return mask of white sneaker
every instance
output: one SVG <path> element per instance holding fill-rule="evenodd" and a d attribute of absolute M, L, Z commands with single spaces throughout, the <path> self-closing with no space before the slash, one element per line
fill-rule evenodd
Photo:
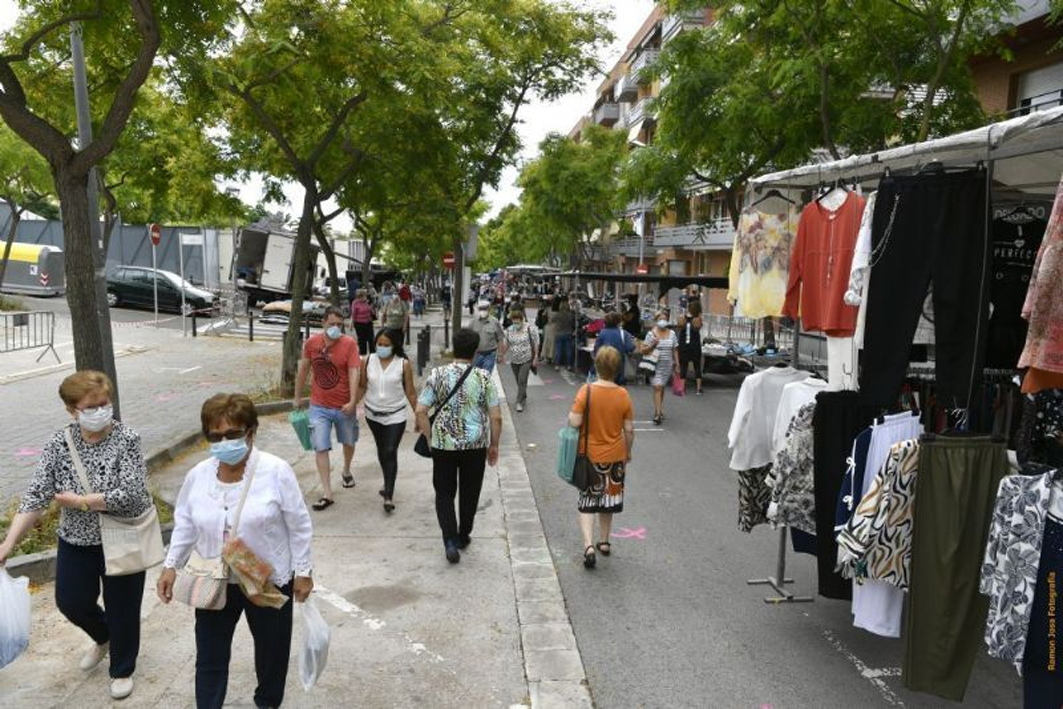
<path fill-rule="evenodd" d="M 524 405 L 521 403 L 517 403 L 516 406 L 516 411 L 519 412 L 523 412 L 524 410 Z"/>
<path fill-rule="evenodd" d="M 124 699 L 132 693 L 134 686 L 134 682 L 132 677 L 124 678 L 112 678 L 110 684 L 110 695 L 113 699 L 118 700 Z"/>
<path fill-rule="evenodd" d="M 93 669 L 107 656 L 109 649 L 109 643 L 100 644 L 98 645 L 94 643 L 83 655 L 79 663 L 80 669 L 87 672 Z"/>

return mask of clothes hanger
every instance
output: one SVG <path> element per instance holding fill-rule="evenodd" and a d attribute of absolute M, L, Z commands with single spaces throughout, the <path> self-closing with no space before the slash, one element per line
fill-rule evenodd
<path fill-rule="evenodd" d="M 774 197 L 785 201 L 791 204 L 796 204 L 796 202 L 784 195 L 777 189 L 771 189 L 763 196 L 751 203 L 749 207 L 753 207 L 762 202 Z"/>

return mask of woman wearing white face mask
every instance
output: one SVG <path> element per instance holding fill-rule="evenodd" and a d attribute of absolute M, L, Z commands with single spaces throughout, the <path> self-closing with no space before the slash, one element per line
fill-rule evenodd
<path fill-rule="evenodd" d="M 102 372 L 86 370 L 68 376 L 61 384 L 58 393 L 75 422 L 68 429 L 94 492 L 87 495 L 76 470 L 66 440 L 66 429 L 56 433 L 41 454 L 37 469 L 0 548 L 0 565 L 7 559 L 24 534 L 35 525 L 53 499 L 62 509 L 58 533 L 55 591 L 57 608 L 72 622 L 92 638 L 92 645 L 80 659 L 81 670 L 90 671 L 110 653 L 110 694 L 118 700 L 131 694 L 140 641 L 140 611 L 146 572 L 117 576 L 105 576 L 105 563 L 100 534 L 99 511 L 123 518 L 138 517 L 153 503 L 146 487 L 146 469 L 138 433 L 112 418 L 112 381 Z M 101 582 L 106 612 L 97 604 Z"/>
<path fill-rule="evenodd" d="M 303 603 L 312 591 L 311 556 L 312 523 L 294 472 L 288 463 L 253 446 L 259 418 L 252 400 L 242 394 L 218 394 L 205 401 L 201 413 L 202 429 L 211 446 L 211 457 L 195 466 L 186 477 L 174 510 L 175 524 L 168 553 L 157 586 L 157 595 L 166 604 L 172 599 L 177 570 L 186 564 L 194 549 L 203 559 L 219 558 L 226 542 L 239 540 L 256 558 L 270 566 L 269 580 L 284 597 L 281 607 L 263 605 L 258 596 L 248 596 L 243 585 L 230 576 L 224 607 L 219 610 L 197 609 L 195 630 L 197 651 L 195 687 L 197 708 L 220 708 L 225 702 L 233 634 L 241 615 L 245 615 L 254 640 L 255 665 L 258 684 L 254 694 L 254 705 L 277 707 L 283 702 L 291 642 L 293 609 L 289 597 Z"/>
<path fill-rule="evenodd" d="M 678 371 L 678 363 L 673 353 L 678 343 L 676 333 L 668 327 L 668 317 L 667 312 L 662 310 L 657 313 L 655 327 L 648 334 L 640 350 L 643 355 L 648 355 L 655 351 L 658 355 L 656 367 L 650 383 L 653 387 L 654 415 L 654 423 L 659 426 L 663 418 L 663 410 L 664 390 L 673 374 Z"/>
<path fill-rule="evenodd" d="M 358 401 L 364 404 L 366 420 L 374 438 L 377 450 L 377 457 L 382 469 L 385 486 L 378 492 L 382 498 L 385 512 L 392 513 L 395 507 L 393 501 L 398 461 L 397 457 L 399 445 L 405 432 L 409 412 L 416 408 L 416 393 L 412 366 L 402 350 L 402 331 L 385 329 L 376 334 L 375 352 L 362 359 L 362 374 L 359 380 Z"/>

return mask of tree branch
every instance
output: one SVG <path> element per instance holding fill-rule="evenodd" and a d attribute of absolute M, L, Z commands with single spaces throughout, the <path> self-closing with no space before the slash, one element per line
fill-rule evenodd
<path fill-rule="evenodd" d="M 509 138 L 516 123 L 518 113 L 525 100 L 534 78 L 534 72 L 526 77 L 516 98 L 502 131 L 493 147 L 491 152 L 481 165 L 476 175 L 472 194 L 467 199 L 461 215 L 467 215 L 482 195 L 484 184 L 494 163 L 498 160 L 505 143 Z"/>
<path fill-rule="evenodd" d="M 366 100 L 368 94 L 364 90 L 347 100 L 333 119 L 324 135 L 307 159 L 307 166 L 312 170 L 336 137 L 351 111 Z"/>
<path fill-rule="evenodd" d="M 266 85 L 271 83 L 302 61 L 302 57 L 296 56 L 289 62 L 266 75 L 250 82 L 242 89 L 249 92 L 255 88 Z"/>
<path fill-rule="evenodd" d="M 68 14 L 45 24 L 28 37 L 22 44 L 19 52 L 0 56 L 0 60 L 6 63 L 11 62 L 25 61 L 37 43 L 53 31 L 67 24 L 95 19 L 99 19 L 102 13 L 102 0 L 97 0 L 95 10 Z"/>

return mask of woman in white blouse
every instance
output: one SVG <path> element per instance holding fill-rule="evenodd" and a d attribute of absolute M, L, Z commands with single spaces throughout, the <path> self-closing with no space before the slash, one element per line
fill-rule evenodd
<path fill-rule="evenodd" d="M 364 405 L 366 421 L 373 435 L 377 450 L 377 456 L 383 472 L 384 485 L 379 492 L 382 498 L 385 512 L 390 513 L 394 510 L 393 496 L 397 474 L 397 460 L 398 448 L 406 429 L 408 412 L 416 408 L 416 395 L 412 366 L 402 350 L 402 331 L 383 329 L 377 335 L 375 341 L 375 352 L 362 359 L 362 372 L 359 382 L 358 400 Z"/>
<path fill-rule="evenodd" d="M 211 446 L 212 457 L 195 466 L 186 477 L 174 509 L 175 524 L 164 569 L 157 583 L 157 594 L 165 604 L 171 600 L 177 569 L 186 564 L 193 550 L 206 559 L 218 558 L 232 526 L 245 484 L 250 484 L 236 534 L 261 559 L 272 566 L 271 580 L 284 595 L 304 602 L 314 587 L 311 575 L 312 523 L 293 469 L 282 459 L 253 447 L 258 423 L 256 407 L 245 394 L 218 394 L 205 401 L 201 413 L 202 429 Z M 245 613 L 254 640 L 255 662 L 258 684 L 253 698 L 256 706 L 280 706 L 284 696 L 291 642 L 293 609 L 290 601 L 279 608 L 261 607 L 251 602 L 234 579 L 230 579 L 223 610 L 196 610 L 196 702 L 198 709 L 221 707 L 225 700 L 233 634 L 240 615 Z"/>

